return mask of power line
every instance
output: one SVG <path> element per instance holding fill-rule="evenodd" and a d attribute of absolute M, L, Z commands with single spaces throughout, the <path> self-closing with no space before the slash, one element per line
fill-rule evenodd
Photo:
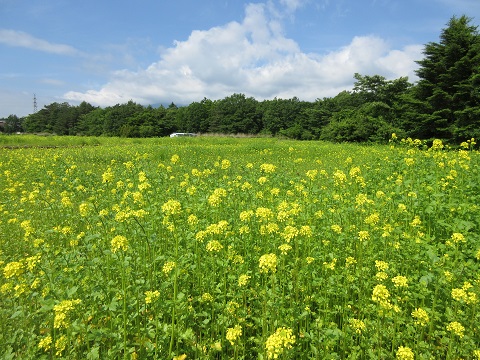
<path fill-rule="evenodd" d="M 36 113 L 37 111 L 37 103 L 36 94 L 34 94 L 33 101 L 33 112 Z"/>

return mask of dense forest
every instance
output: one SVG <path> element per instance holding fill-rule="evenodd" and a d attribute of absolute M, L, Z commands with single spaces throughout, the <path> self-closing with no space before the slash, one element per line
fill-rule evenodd
<path fill-rule="evenodd" d="M 65 103 L 53 103 L 34 113 L 23 118 L 12 115 L 3 120 L 2 132 L 52 133 L 62 135 L 115 136 L 130 137 L 150 137 L 165 136 L 175 132 L 270 135 L 306 140 L 317 139 L 339 142 L 382 142 L 388 140 L 393 132 L 400 136 L 424 139 L 438 138 L 454 144 L 472 138 L 480 138 L 480 36 L 476 26 L 471 25 L 472 19 L 466 16 L 452 17 L 441 33 L 439 43 L 431 42 L 424 46 L 424 59 L 417 61 L 419 67 L 416 73 L 419 79 L 414 85 L 405 76 L 391 81 L 380 75 L 354 74 L 355 83 L 352 91 L 343 91 L 334 97 L 308 102 L 295 98 L 258 101 L 243 94 L 235 94 L 219 100 L 204 99 L 185 106 L 177 106 L 173 103 L 166 107 L 143 106 L 132 101 L 105 108 L 95 107 L 85 102 L 75 106 Z"/>

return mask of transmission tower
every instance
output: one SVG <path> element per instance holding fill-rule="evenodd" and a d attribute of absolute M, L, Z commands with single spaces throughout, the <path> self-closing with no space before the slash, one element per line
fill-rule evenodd
<path fill-rule="evenodd" d="M 33 101 L 33 112 L 36 113 L 37 111 L 37 103 L 36 94 L 34 94 Z"/>

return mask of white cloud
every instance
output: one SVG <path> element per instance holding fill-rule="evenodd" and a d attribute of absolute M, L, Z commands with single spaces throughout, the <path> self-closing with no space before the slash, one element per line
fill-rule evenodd
<path fill-rule="evenodd" d="M 80 52 L 73 47 L 68 45 L 51 43 L 45 40 L 37 38 L 29 34 L 24 32 L 7 29 L 0 29 L 0 43 L 2 43 L 10 46 L 27 48 L 44 52 L 52 53 L 60 55 L 78 55 Z"/>
<path fill-rule="evenodd" d="M 275 97 L 284 98 L 298 97 L 303 100 L 313 101 L 317 98 L 333 96 L 353 85 L 353 74 L 357 72 L 363 74 L 379 74 L 391 79 L 406 75 L 412 79 L 416 65 L 414 60 L 421 58 L 421 46 L 411 46 L 401 49 L 391 49 L 385 41 L 376 36 L 356 36 L 348 45 L 324 55 L 303 53 L 296 42 L 284 36 L 280 17 L 271 10 L 272 3 L 264 4 L 251 4 L 246 7 L 244 20 L 201 31 L 194 30 L 186 41 L 176 41 L 174 46 L 163 51 L 160 60 L 143 69 L 135 71 L 125 70 L 113 72 L 110 81 L 99 89 L 82 92 L 68 92 L 64 96 L 67 101 L 86 101 L 96 105 L 105 106 L 132 100 L 141 103 L 168 103 L 187 104 L 204 98 L 217 99 L 236 93 L 243 93 L 258 100 Z M 300 5 L 300 0 L 282 0 L 287 7 L 294 8 Z"/>

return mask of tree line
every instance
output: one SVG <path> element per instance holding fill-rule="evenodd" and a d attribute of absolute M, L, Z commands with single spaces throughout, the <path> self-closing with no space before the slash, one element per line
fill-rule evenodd
<path fill-rule="evenodd" d="M 244 134 L 278 136 L 304 140 L 316 139 L 339 142 L 385 142 L 395 132 L 397 136 L 424 139 L 438 138 L 452 143 L 480 137 L 480 37 L 477 27 L 471 24 L 472 19 L 464 15 L 460 17 L 452 17 L 441 33 L 439 42 L 430 42 L 424 46 L 424 59 L 417 61 L 419 67 L 416 73 L 419 79 L 415 84 L 409 82 L 407 77 L 389 80 L 379 75 L 363 75 L 356 73 L 354 86 L 351 91 L 343 91 L 333 97 L 318 99 L 313 102 L 302 101 L 297 98 L 258 101 L 252 97 L 237 93 L 219 100 L 204 99 L 185 106 L 177 106 L 173 103 L 166 107 L 143 106 L 132 101 L 104 108 L 95 107 L 85 101 L 76 107 L 66 103 L 53 103 L 34 113 L 22 118 L 12 115 L 3 120 L 3 131 L 9 133 L 21 131 L 31 133 L 54 133 L 58 135 L 70 135 L 144 137 L 166 136 L 173 132 Z"/>

